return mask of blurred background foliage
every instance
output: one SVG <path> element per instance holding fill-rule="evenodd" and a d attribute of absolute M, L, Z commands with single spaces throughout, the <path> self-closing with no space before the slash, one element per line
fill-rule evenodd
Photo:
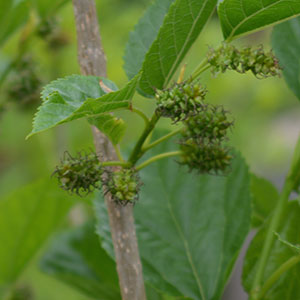
<path fill-rule="evenodd" d="M 17 18 L 23 25 L 6 41 L 4 31 L 0 33 L 0 191 L 1 199 L 21 186 L 42 177 L 50 176 L 65 150 L 72 153 L 93 147 L 92 135 L 89 125 L 84 121 L 77 121 L 63 125 L 25 141 L 25 137 L 31 130 L 32 117 L 40 102 L 39 94 L 43 85 L 56 78 L 80 72 L 77 59 L 76 34 L 71 1 L 55 1 L 61 4 L 49 11 L 41 3 L 52 2 L 35 0 L 38 4 L 39 13 L 30 8 L 30 14 L 22 17 L 22 6 Z M 231 71 L 214 79 L 208 71 L 203 77 L 203 82 L 209 90 L 208 101 L 224 105 L 235 117 L 235 125 L 231 135 L 231 142 L 245 157 L 252 171 L 271 180 L 280 186 L 289 164 L 294 146 L 298 137 L 300 121 L 299 117 L 300 107 L 297 99 L 287 87 L 283 79 L 273 78 L 258 80 L 251 74 L 241 75 Z M 120 87 L 124 85 L 127 79 L 122 67 L 123 63 L 122 58 L 127 40 L 130 32 L 150 1 L 146 0 L 96 0 L 101 30 L 102 40 L 108 63 L 108 77 Z M 21 279 L 22 284 L 28 284 L 34 288 L 36 299 L 48 300 L 53 299 L 60 300 L 65 299 L 82 300 L 87 298 L 55 280 L 41 273 L 36 259 L 26 270 Z M 222 38 L 218 19 L 215 14 L 185 60 L 187 67 L 186 75 L 194 69 L 210 46 L 218 46 Z M 137 117 L 127 112 L 119 114 L 128 122 L 128 129 L 122 143 L 123 148 L 130 147 L 142 128 L 142 121 Z M 238 45 L 243 46 L 264 44 L 266 49 L 270 48 L 270 29 L 235 41 Z M 153 100 L 136 96 L 134 100 L 137 106 L 151 113 L 154 106 Z M 171 126 L 168 121 L 162 120 L 159 125 L 165 128 Z M 5 8 L 5 0 L 1 0 L 0 8 Z"/>

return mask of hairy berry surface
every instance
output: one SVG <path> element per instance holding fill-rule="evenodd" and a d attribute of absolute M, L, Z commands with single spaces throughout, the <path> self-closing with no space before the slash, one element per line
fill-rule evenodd
<path fill-rule="evenodd" d="M 192 82 L 189 80 L 186 81 L 181 83 L 175 83 L 171 88 L 163 90 L 157 90 L 155 96 L 157 103 L 157 107 L 156 112 L 163 117 L 167 117 L 172 119 L 174 123 L 184 120 L 191 116 L 195 115 L 204 109 L 205 105 L 203 101 L 208 91 L 198 82 Z"/>
<path fill-rule="evenodd" d="M 108 171 L 106 180 L 105 185 L 105 193 L 110 193 L 112 198 L 116 203 L 124 205 L 130 203 L 134 204 L 138 200 L 141 183 L 139 176 L 134 169 L 123 169 L 114 172 Z"/>
<path fill-rule="evenodd" d="M 101 188 L 101 177 L 103 170 L 96 154 L 92 153 L 88 154 L 78 153 L 77 157 L 73 157 L 66 151 L 60 165 L 56 167 L 56 169 L 53 174 L 53 175 L 57 177 L 60 184 L 61 188 L 68 191 L 77 193 L 78 195 L 87 194 L 96 188 Z"/>

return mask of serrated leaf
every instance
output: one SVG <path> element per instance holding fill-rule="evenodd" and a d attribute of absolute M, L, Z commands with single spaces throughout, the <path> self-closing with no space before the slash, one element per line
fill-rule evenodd
<path fill-rule="evenodd" d="M 232 40 L 240 36 L 254 32 L 296 16 L 300 14 L 300 2 L 297 0 L 223 0 L 218 7 L 218 12 L 221 23 L 224 39 L 228 41 Z"/>
<path fill-rule="evenodd" d="M 100 246 L 98 238 L 94 231 L 94 225 L 88 222 L 86 225 L 67 231 L 56 238 L 41 260 L 41 267 L 44 272 L 66 283 L 90 297 L 94 299 L 113 300 L 117 300 L 121 299 L 118 282 L 115 263 Z"/>
<path fill-rule="evenodd" d="M 108 255 L 105 250 L 100 247 L 99 238 L 95 233 L 95 228 L 93 222 L 88 222 L 82 226 L 65 231 L 56 237 L 42 258 L 40 265 L 43 272 L 63 282 L 80 291 L 89 297 L 94 299 L 109 300 L 117 300 L 121 299 L 115 262 Z M 179 298 L 167 297 L 148 285 L 146 286 L 147 294 L 147 299 L 152 300 L 189 300 L 186 298 Z"/>
<path fill-rule="evenodd" d="M 211 15 L 212 14 L 217 3 L 217 0 L 176 0 L 170 7 L 169 11 L 165 19 L 156 39 L 153 43 L 145 57 L 142 69 L 142 75 L 140 81 L 139 88 L 145 93 L 149 95 L 154 95 L 156 88 L 160 89 L 166 86 L 169 82 L 188 51 L 201 32 L 204 26 Z"/>
<path fill-rule="evenodd" d="M 29 0 L 6 0 L 4 1 L 0 1 L 0 29 L 1 27 L 0 36 L 0 46 L 19 28 L 27 21 L 29 14 Z"/>
<path fill-rule="evenodd" d="M 58 226 L 68 211 L 73 202 L 65 192 L 58 189 L 56 183 L 52 180 L 42 180 L 19 189 L 9 196 L 0 200 L 0 238 L 1 242 L 0 251 L 0 286 L 13 282 L 20 274 L 28 263 L 42 246 L 49 236 Z"/>
<path fill-rule="evenodd" d="M 251 209 L 250 204 L 250 186 L 248 169 L 243 159 L 237 155 L 232 167 L 232 172 L 228 177 L 208 176 L 190 174 L 171 159 L 161 160 L 141 171 L 141 177 L 144 184 L 141 193 L 140 201 L 135 205 L 135 217 L 139 245 L 145 280 L 157 289 L 174 296 L 184 296 L 197 300 L 219 300 L 244 240 L 249 230 Z M 102 239 L 102 245 L 112 255 L 112 247 L 109 235 L 109 225 L 103 202 L 99 197 L 95 202 L 95 209 L 98 220 L 98 231 Z M 158 146 L 150 155 L 170 151 L 173 147 L 173 143 Z"/>
<path fill-rule="evenodd" d="M 283 75 L 286 82 L 289 87 L 300 100 L 300 17 L 293 19 L 276 26 L 273 30 L 272 37 L 272 46 L 280 62 L 280 64 L 283 68 Z"/>
<path fill-rule="evenodd" d="M 134 78 L 122 89 L 115 91 L 116 87 L 112 81 L 102 78 L 99 85 L 99 78 L 94 76 L 87 76 L 73 75 L 53 82 L 46 86 L 42 93 L 43 102 L 35 116 L 33 123 L 33 131 L 26 137 L 28 138 L 37 133 L 54 127 L 61 124 L 85 117 L 93 117 L 122 108 L 129 108 L 131 100 L 135 92 L 138 76 Z M 107 91 L 114 90 L 111 92 Z"/>
<path fill-rule="evenodd" d="M 263 300 L 269 299 L 276 300 L 294 300 L 300 298 L 299 273 L 300 275 L 300 264 L 298 264 L 282 275 L 279 279 L 269 291 Z M 244 263 L 243 272 L 243 284 L 246 291 L 250 291 L 258 263 L 258 258 L 261 253 L 266 236 L 268 223 L 264 228 L 260 229 L 252 241 L 248 249 Z M 280 226 L 278 232 L 280 234 L 281 238 L 295 245 L 300 244 L 300 225 L 299 221 L 300 217 L 300 207 L 297 201 L 293 201 L 288 204 L 281 218 Z M 293 256 L 295 255 L 295 251 L 277 239 L 273 243 L 272 250 L 267 261 L 267 267 L 264 273 L 263 282 L 265 282 L 279 267 Z"/>
<path fill-rule="evenodd" d="M 153 4 L 149 6 L 147 10 L 136 25 L 133 32 L 130 33 L 129 40 L 126 47 L 124 58 L 124 69 L 129 79 L 133 78 L 140 70 L 141 68 L 146 54 L 156 37 L 163 22 L 165 16 L 171 4 L 175 0 L 155 0 Z"/>
<path fill-rule="evenodd" d="M 120 142 L 123 137 L 126 130 L 126 126 L 125 122 L 121 119 L 116 117 L 109 114 L 104 114 L 97 117 L 92 118 L 88 118 L 88 120 L 90 124 L 95 126 L 109 138 L 114 145 L 116 145 Z"/>
<path fill-rule="evenodd" d="M 111 239 L 111 235 L 109 222 L 107 208 L 105 203 L 103 200 L 102 194 L 99 192 L 95 194 L 94 209 L 98 223 L 96 227 L 97 229 L 97 233 L 100 238 L 102 246 L 110 256 L 113 259 L 115 259 L 114 252 L 113 244 Z M 154 286 L 158 294 L 165 292 L 169 295 L 175 296 L 176 298 L 182 296 L 178 290 L 164 279 L 158 271 L 150 265 L 146 259 L 145 261 L 142 255 L 141 259 L 142 259 L 144 277 L 147 286 L 151 286 L 149 289 L 154 298 L 155 294 L 152 290 Z"/>
<path fill-rule="evenodd" d="M 251 182 L 252 202 L 253 206 L 252 207 L 252 226 L 257 227 L 261 226 L 266 220 L 272 212 L 279 197 L 278 191 L 277 190 L 272 183 L 265 179 L 252 175 L 251 178 Z"/>

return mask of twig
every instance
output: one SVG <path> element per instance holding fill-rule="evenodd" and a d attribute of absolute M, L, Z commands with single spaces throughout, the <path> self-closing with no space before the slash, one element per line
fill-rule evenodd
<path fill-rule="evenodd" d="M 133 214 L 133 206 L 129 205 L 125 206 L 118 205 L 112 201 L 109 192 L 105 196 L 110 221 L 110 225 L 115 254 L 121 292 L 122 300 L 145 300 L 146 298 L 141 265 L 138 248 L 134 223 Z M 85 75 L 94 75 L 106 77 L 106 59 L 102 48 L 94 0 L 73 0 L 73 4 L 76 22 L 77 37 L 78 43 L 78 58 L 82 73 Z M 97 152 L 101 153 L 103 160 L 119 160 L 113 147 L 107 138 L 97 129 L 93 127 L 94 139 Z"/>

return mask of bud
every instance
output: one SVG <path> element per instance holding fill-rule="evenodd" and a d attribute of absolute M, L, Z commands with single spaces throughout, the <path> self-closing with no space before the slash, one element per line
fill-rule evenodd
<path fill-rule="evenodd" d="M 53 174 L 53 175 L 57 177 L 61 188 L 68 191 L 72 193 L 74 192 L 79 195 L 86 194 L 90 193 L 92 190 L 97 189 L 101 187 L 101 177 L 103 170 L 96 154 L 94 153 L 86 154 L 78 153 L 77 157 L 73 157 L 67 152 L 65 152 L 63 160 L 61 161 L 61 165 L 56 167 L 56 169 Z"/>
<path fill-rule="evenodd" d="M 175 123 L 186 119 L 191 116 L 195 115 L 204 109 L 205 105 L 203 101 L 207 93 L 207 91 L 198 81 L 193 83 L 190 79 L 186 81 L 181 83 L 175 83 L 171 88 L 163 90 L 157 90 L 155 97 L 157 101 L 157 105 L 156 112 L 164 117 L 171 118 Z"/>

